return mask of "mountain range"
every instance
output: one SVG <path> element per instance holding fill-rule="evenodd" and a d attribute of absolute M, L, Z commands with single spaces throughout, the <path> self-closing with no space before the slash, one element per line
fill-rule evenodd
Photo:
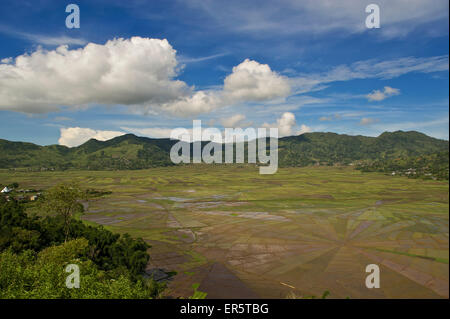
<path fill-rule="evenodd" d="M 0 168 L 6 169 L 11 168 L 48 169 L 62 170 L 67 169 L 111 170 L 116 169 L 140 169 L 173 165 L 169 155 L 171 147 L 178 141 L 165 138 L 159 139 L 139 137 L 129 133 L 106 141 L 100 141 L 92 139 L 77 147 L 69 147 L 58 145 L 42 146 L 25 142 L 14 142 L 0 139 Z M 342 134 L 314 132 L 280 138 L 278 142 L 279 146 L 279 166 L 336 165 L 334 164 L 346 165 L 363 162 L 384 161 L 393 160 L 397 158 L 415 157 L 444 152 L 448 154 L 449 141 L 437 139 L 415 131 L 383 132 L 379 137 L 355 136 Z"/>

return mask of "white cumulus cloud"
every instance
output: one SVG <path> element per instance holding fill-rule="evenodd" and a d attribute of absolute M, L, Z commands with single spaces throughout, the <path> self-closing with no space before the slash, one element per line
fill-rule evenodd
<path fill-rule="evenodd" d="M 170 128 L 152 127 L 145 128 L 125 127 L 120 127 L 121 129 L 132 133 L 140 136 L 144 136 L 152 138 L 170 138 L 171 133 L 174 129 Z M 192 131 L 192 129 L 189 130 Z"/>
<path fill-rule="evenodd" d="M 273 127 L 274 128 L 278 128 L 278 133 L 279 137 L 294 135 L 294 129 L 296 126 L 296 119 L 294 114 L 290 112 L 284 112 L 281 116 L 281 117 L 277 119 L 275 123 L 271 124 L 265 123 L 264 122 L 263 127 L 269 128 Z"/>
<path fill-rule="evenodd" d="M 375 90 L 372 92 L 366 95 L 367 99 L 370 101 L 381 101 L 391 96 L 398 95 L 400 94 L 400 90 L 398 89 L 387 86 L 385 86 L 383 91 L 379 90 Z"/>
<path fill-rule="evenodd" d="M 261 64 L 256 61 L 245 59 L 243 62 L 233 68 L 232 73 L 225 78 L 223 87 L 213 90 L 202 90 L 196 91 L 175 101 L 164 104 L 162 108 L 169 111 L 169 112 L 183 116 L 209 112 L 225 106 L 232 105 L 243 102 L 269 101 L 274 99 L 287 97 L 291 91 L 290 85 L 288 79 L 274 71 L 266 64 Z"/>
<path fill-rule="evenodd" d="M 118 131 L 96 130 L 88 128 L 72 127 L 67 128 L 60 128 L 60 137 L 58 141 L 59 145 L 64 145 L 70 147 L 79 146 L 87 141 L 92 138 L 102 141 L 108 140 L 126 133 Z"/>
<path fill-rule="evenodd" d="M 299 131 L 298 130 L 297 135 L 300 135 L 305 133 L 312 132 L 312 128 L 304 124 L 302 124 Z"/>
<path fill-rule="evenodd" d="M 236 114 L 226 118 L 225 118 L 221 120 L 221 125 L 222 123 L 223 127 L 232 128 L 237 126 L 242 123 L 242 122 L 245 118 L 245 115 L 241 114 Z"/>
<path fill-rule="evenodd" d="M 290 94 L 290 86 L 286 78 L 277 74 L 266 64 L 261 64 L 253 60 L 246 59 L 240 65 L 233 67 L 233 72 L 224 79 L 224 92 L 226 97 L 234 101 L 255 101 L 270 100 L 275 98 L 284 97 Z"/>
<path fill-rule="evenodd" d="M 178 72 L 181 68 L 175 51 L 167 40 L 133 37 L 129 39 L 114 39 L 102 44 L 89 43 L 84 47 L 72 50 L 66 45 L 62 45 L 53 50 L 38 49 L 30 54 L 24 54 L 14 58 L 5 58 L 0 61 L 0 110 L 9 110 L 30 113 L 44 113 L 59 110 L 63 107 L 85 107 L 92 104 L 111 105 L 127 105 L 135 112 L 152 114 L 165 113 L 178 116 L 186 116 L 210 112 L 218 108 L 242 102 L 263 101 L 287 96 L 291 92 L 288 80 L 270 69 L 268 65 L 247 59 L 233 69 L 232 73 L 226 77 L 222 88 L 211 90 L 195 90 L 184 82 L 176 79 Z"/>
<path fill-rule="evenodd" d="M 91 43 L 82 48 L 70 50 L 66 44 L 50 51 L 39 48 L 34 53 L 21 55 L 15 58 L 13 62 L 0 64 L 0 109 L 4 109 L 32 113 L 40 113 L 59 110 L 61 106 L 75 106 L 93 104 L 116 104 L 131 105 L 151 103 L 160 104 L 179 98 L 188 88 L 184 82 L 175 80 L 177 65 L 176 52 L 166 40 L 133 37 L 129 39 L 117 39 L 111 40 L 102 45 Z"/>

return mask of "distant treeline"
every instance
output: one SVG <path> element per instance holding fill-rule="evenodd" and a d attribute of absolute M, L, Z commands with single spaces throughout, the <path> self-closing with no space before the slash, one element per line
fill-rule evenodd
<path fill-rule="evenodd" d="M 365 172 L 383 172 L 395 175 L 407 176 L 411 178 L 419 178 L 430 179 L 445 180 L 449 180 L 449 150 L 440 152 L 418 156 L 404 156 L 392 159 L 383 159 L 359 163 L 357 168 Z"/>

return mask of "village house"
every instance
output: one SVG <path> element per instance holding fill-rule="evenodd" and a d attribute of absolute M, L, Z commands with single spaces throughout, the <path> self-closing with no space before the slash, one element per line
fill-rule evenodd
<path fill-rule="evenodd" d="M 1 193 L 7 194 L 7 193 L 11 192 L 11 189 L 6 186 L 1 190 Z"/>

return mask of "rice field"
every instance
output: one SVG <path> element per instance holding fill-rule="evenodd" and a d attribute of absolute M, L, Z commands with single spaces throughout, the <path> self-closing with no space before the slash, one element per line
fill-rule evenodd
<path fill-rule="evenodd" d="M 82 219 L 88 223 L 99 224 L 115 232 L 141 237 L 151 244 L 149 269 L 156 268 L 178 272 L 170 282 L 166 294 L 175 297 L 187 297 L 193 295 L 193 287 L 207 294 L 207 298 L 285 298 L 290 295 L 303 296 L 320 296 L 328 290 L 331 298 L 449 298 L 449 292 L 449 187 L 448 182 L 417 180 L 374 173 L 363 173 L 348 167 L 323 167 L 283 168 L 273 175 L 260 175 L 256 167 L 194 165 L 129 171 L 0 172 L 0 184 L 18 182 L 21 188 L 45 189 L 62 181 L 77 181 L 82 187 L 110 191 L 110 195 L 89 201 Z M 380 289 L 368 289 L 365 285 L 366 274 L 365 269 L 368 264 L 377 264 L 380 268 Z"/>

